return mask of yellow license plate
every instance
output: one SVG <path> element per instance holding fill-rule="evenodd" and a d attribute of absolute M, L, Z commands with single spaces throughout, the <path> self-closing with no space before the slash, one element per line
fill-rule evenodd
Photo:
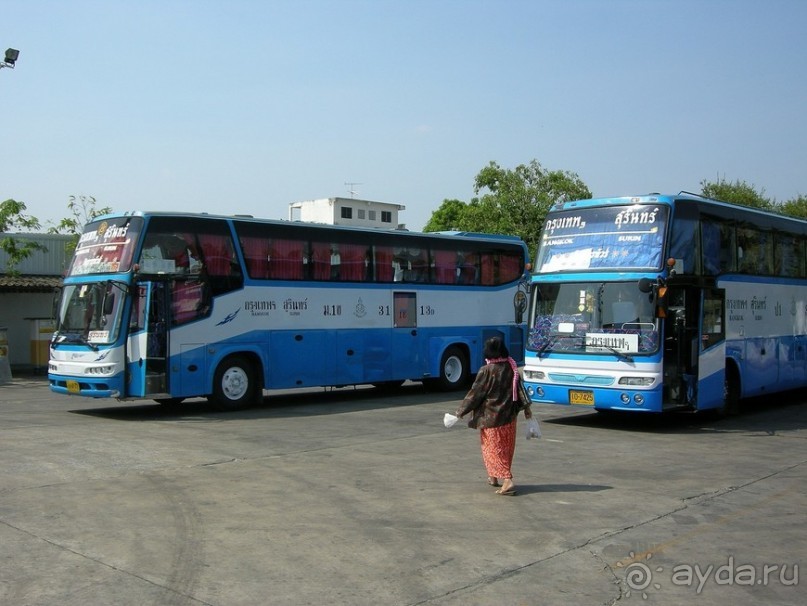
<path fill-rule="evenodd" d="M 569 398 L 570 404 L 593 406 L 595 403 L 593 391 L 584 390 L 569 390 Z"/>
<path fill-rule="evenodd" d="M 74 394 L 80 393 L 80 386 L 78 382 L 73 380 L 68 380 L 66 383 L 67 391 L 70 393 L 76 393 Z"/>

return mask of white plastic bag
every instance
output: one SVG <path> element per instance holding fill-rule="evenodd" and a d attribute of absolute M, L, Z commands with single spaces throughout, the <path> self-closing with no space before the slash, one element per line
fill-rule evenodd
<path fill-rule="evenodd" d="M 459 417 L 449 413 L 445 413 L 444 418 L 444 424 L 446 428 L 449 428 L 456 424 L 459 419 Z"/>
<path fill-rule="evenodd" d="M 541 438 L 542 435 L 538 421 L 536 418 L 532 417 L 527 420 L 527 424 L 526 439 L 536 439 Z"/>

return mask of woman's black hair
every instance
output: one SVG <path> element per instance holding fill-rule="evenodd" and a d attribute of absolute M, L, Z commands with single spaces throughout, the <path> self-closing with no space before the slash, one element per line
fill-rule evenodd
<path fill-rule="evenodd" d="M 490 359 L 505 358 L 509 357 L 509 351 L 501 337 L 491 337 L 485 341 L 483 349 L 483 357 L 486 359 Z"/>

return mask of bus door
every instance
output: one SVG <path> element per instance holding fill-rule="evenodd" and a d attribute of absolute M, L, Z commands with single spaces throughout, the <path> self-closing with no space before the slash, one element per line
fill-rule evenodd
<path fill-rule="evenodd" d="M 707 288 L 702 291 L 699 341 L 698 386 L 697 410 L 723 407 L 725 398 L 725 368 L 726 354 L 725 331 L 725 289 Z"/>
<path fill-rule="evenodd" d="M 670 287 L 667 295 L 669 301 L 664 329 L 664 408 L 686 407 L 696 410 L 721 406 L 724 397 L 725 349 L 724 289 L 688 287 Z"/>
<path fill-rule="evenodd" d="M 426 371 L 421 366 L 421 358 L 418 346 L 417 329 L 417 294 L 413 292 L 393 292 L 393 327 L 391 349 L 390 368 L 392 375 L 398 378 L 405 376 L 410 377 L 421 374 Z"/>
<path fill-rule="evenodd" d="M 668 287 L 667 297 L 668 302 L 664 327 L 663 369 L 664 385 L 663 408 L 695 407 L 697 402 L 698 350 L 698 341 L 700 309 L 700 288 L 680 287 Z"/>
<path fill-rule="evenodd" d="M 133 306 L 130 335 L 128 341 L 127 364 L 128 371 L 127 384 L 127 395 L 133 397 L 143 397 L 164 394 L 168 391 L 167 378 L 168 332 L 168 313 L 169 309 L 168 284 L 164 282 L 148 282 L 138 283 Z"/>

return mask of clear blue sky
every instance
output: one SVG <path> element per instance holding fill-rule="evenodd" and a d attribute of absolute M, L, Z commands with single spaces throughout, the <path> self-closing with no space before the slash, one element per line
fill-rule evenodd
<path fill-rule="evenodd" d="M 16 69 L 0 69 L 0 199 L 19 199 L 44 223 L 66 217 L 69 195 L 90 195 L 118 210 L 169 209 L 286 218 L 289 202 L 348 195 L 352 181 L 360 198 L 404 204 L 402 219 L 410 229 L 420 229 L 445 198 L 471 200 L 475 175 L 492 160 L 508 169 L 537 159 L 546 169 L 576 172 L 596 196 L 699 190 L 702 179 L 744 180 L 781 202 L 807 192 L 807 2 L 800 0 L 296 0 L 278 1 L 238 0 L 0 0 L 0 52 L 9 46 L 21 50 Z"/>

